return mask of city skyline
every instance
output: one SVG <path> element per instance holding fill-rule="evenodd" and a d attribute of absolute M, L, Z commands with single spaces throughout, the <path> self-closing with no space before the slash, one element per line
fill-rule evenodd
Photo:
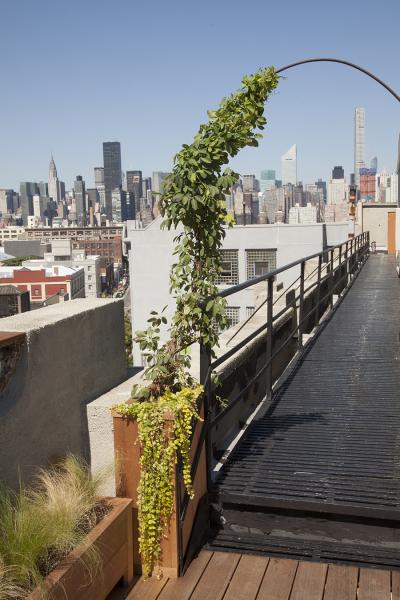
<path fill-rule="evenodd" d="M 155 170 L 170 171 L 172 158 L 184 143 L 190 142 L 199 125 L 207 119 L 206 111 L 216 107 L 222 98 L 238 88 L 242 76 L 270 64 L 278 67 L 309 56 L 336 56 L 353 61 L 371 70 L 395 89 L 400 90 L 400 78 L 397 67 L 399 44 L 396 26 L 400 12 L 399 3 L 390 0 L 390 15 L 377 52 L 368 38 L 354 34 L 369 25 L 376 6 L 370 2 L 348 4 L 340 1 L 335 5 L 338 14 L 343 11 L 339 50 L 336 29 L 329 27 L 331 11 L 312 1 L 307 9 L 289 0 L 284 6 L 267 6 L 259 0 L 251 0 L 245 9 L 252 20 L 252 30 L 245 44 L 238 44 L 234 35 L 229 41 L 222 31 L 241 31 L 240 12 L 244 8 L 233 0 L 226 11 L 223 4 L 205 0 L 201 7 L 174 0 L 173 6 L 158 4 L 156 20 L 153 5 L 141 3 L 137 6 L 122 0 L 110 5 L 89 1 L 79 5 L 75 0 L 48 10 L 48 1 L 33 3 L 20 0 L 3 6 L 3 19 L 9 24 L 0 41 L 0 63 L 7 90 L 1 101 L 0 139 L 8 141 L 0 149 L 0 178 L 2 186 L 16 188 L 20 181 L 46 178 L 49 154 L 53 152 L 61 179 L 71 184 L 78 172 L 91 185 L 93 165 L 101 164 L 101 141 L 118 139 L 123 149 L 124 170 L 139 169 L 148 174 Z M 313 64 L 289 71 L 266 106 L 267 125 L 259 149 L 245 149 L 231 164 L 240 173 L 259 172 L 263 169 L 279 169 L 280 156 L 295 142 L 299 148 L 299 179 L 310 182 L 317 177 L 328 178 L 332 165 L 342 163 L 347 173 L 353 170 L 353 111 L 356 106 L 365 106 L 369 130 L 365 147 L 366 161 L 378 154 L 382 168 L 394 169 L 398 131 L 398 105 L 380 87 L 357 72 L 340 65 Z M 136 22 L 152 23 L 152 43 L 148 43 L 148 30 L 139 26 L 134 37 L 129 29 L 133 17 Z M 118 19 L 118 43 L 111 43 L 109 25 L 117 15 Z M 47 43 L 35 33 L 40 30 L 53 31 Z M 58 26 L 61 21 L 69 35 L 64 36 Z M 105 66 L 113 77 L 104 77 Z M 13 23 L 18 23 L 18 37 L 15 33 Z M 136 77 L 126 77 L 134 69 Z"/>

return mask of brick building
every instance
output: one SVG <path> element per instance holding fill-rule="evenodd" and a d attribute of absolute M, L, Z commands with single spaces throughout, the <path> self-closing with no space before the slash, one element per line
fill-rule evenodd
<path fill-rule="evenodd" d="M 68 239 L 72 240 L 72 245 L 73 249 L 84 249 L 87 255 L 98 255 L 105 258 L 107 263 L 112 263 L 117 266 L 122 265 L 122 240 L 124 232 L 124 226 L 87 227 L 34 228 L 25 230 L 24 238 L 30 240 L 39 240 L 46 241 Z"/>
<path fill-rule="evenodd" d="M 72 299 L 85 297 L 85 287 L 84 272 L 83 268 L 73 268 L 62 266 L 54 266 L 50 268 L 0 267 L 0 286 L 7 286 L 11 285 L 16 286 L 20 291 L 29 291 L 31 304 L 37 302 L 41 303 L 49 298 L 57 295 L 64 298 Z"/>

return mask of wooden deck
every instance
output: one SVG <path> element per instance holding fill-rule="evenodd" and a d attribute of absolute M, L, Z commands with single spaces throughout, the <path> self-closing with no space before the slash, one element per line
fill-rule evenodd
<path fill-rule="evenodd" d="M 400 600 L 400 572 L 386 570 L 366 569 L 345 565 L 317 563 L 250 555 L 216 552 L 202 551 L 192 563 L 184 577 L 174 580 L 166 578 L 143 581 L 140 577 L 130 591 L 116 590 L 110 595 L 109 600 L 277 600 L 357 600 Z"/>

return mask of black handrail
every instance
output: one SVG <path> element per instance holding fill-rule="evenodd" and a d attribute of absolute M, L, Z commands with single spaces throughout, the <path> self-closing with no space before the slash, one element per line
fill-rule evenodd
<path fill-rule="evenodd" d="M 200 360 L 200 380 L 204 387 L 206 450 L 208 489 L 212 488 L 211 468 L 212 462 L 211 431 L 254 384 L 261 375 L 267 371 L 267 383 L 266 396 L 271 398 L 273 386 L 272 368 L 274 359 L 293 339 L 297 332 L 297 344 L 300 351 L 303 347 L 304 323 L 315 313 L 314 324 L 319 327 L 321 305 L 326 311 L 326 301 L 329 301 L 329 309 L 333 310 L 333 296 L 340 285 L 346 282 L 343 288 L 339 289 L 339 295 L 352 284 L 352 276 L 359 270 L 369 254 L 370 243 L 369 232 L 365 232 L 342 243 L 319 252 L 297 260 L 257 278 L 229 288 L 215 296 L 228 297 L 237 292 L 263 281 L 268 281 L 267 310 L 267 318 L 266 322 L 224 354 L 212 361 L 210 348 L 201 347 Z M 265 330 L 267 332 L 266 349 L 266 362 L 240 393 L 224 408 L 217 415 L 213 414 L 215 406 L 211 374 L 219 366 Z M 286 307 L 274 315 L 273 283 L 276 275 L 300 265 L 300 291 Z M 299 316 L 296 325 L 278 348 L 273 350 L 273 326 L 277 319 L 281 317 L 290 310 L 299 310 Z M 318 257 L 318 266 L 312 272 L 318 271 L 317 280 L 305 288 L 304 283 L 307 279 L 305 275 L 305 262 Z M 317 300 L 310 310 L 305 310 L 305 295 L 317 285 Z M 327 273 L 322 276 L 322 260 L 326 263 Z M 337 281 L 336 275 L 342 268 L 346 271 Z M 321 297 L 320 289 L 324 284 L 328 286 Z M 339 265 L 333 267 L 337 259 Z M 334 258 L 337 249 L 339 254 Z"/>
<path fill-rule="evenodd" d="M 225 289 L 214 295 L 208 296 L 201 301 L 201 305 L 205 306 L 209 300 L 211 300 L 217 297 L 227 297 L 231 295 L 274 277 L 279 274 L 310 260 L 328 254 L 328 253 L 346 245 L 349 242 L 344 242 L 334 246 L 330 246 L 324 250 L 307 256 L 275 269 L 265 274 L 237 285 Z M 351 240 L 356 240 L 363 236 L 361 233 L 360 235 Z"/>

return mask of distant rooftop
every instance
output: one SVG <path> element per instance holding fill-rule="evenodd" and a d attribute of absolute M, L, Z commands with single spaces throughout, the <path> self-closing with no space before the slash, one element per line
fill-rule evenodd
<path fill-rule="evenodd" d="M 5 295 L 15 295 L 19 296 L 25 293 L 17 288 L 16 286 L 10 285 L 2 285 L 4 286 L 0 286 L 0 296 Z"/>
<path fill-rule="evenodd" d="M 0 278 L 13 277 L 14 271 L 38 271 L 45 270 L 47 276 L 64 276 L 71 275 L 82 269 L 79 267 L 67 267 L 63 265 L 59 265 L 55 264 L 54 266 L 48 267 L 41 264 L 37 266 L 30 266 L 29 268 L 21 266 L 4 266 L 0 267 Z"/>

